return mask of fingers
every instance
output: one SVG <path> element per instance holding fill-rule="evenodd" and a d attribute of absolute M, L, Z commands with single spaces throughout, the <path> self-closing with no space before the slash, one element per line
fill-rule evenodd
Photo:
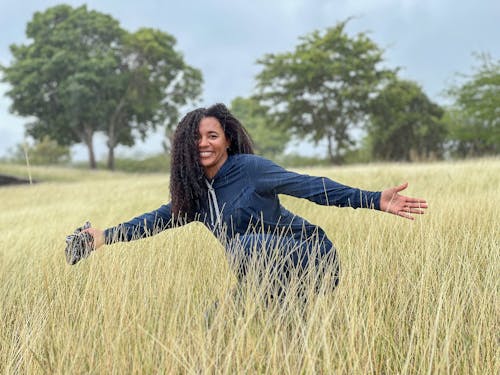
<path fill-rule="evenodd" d="M 409 197 L 404 197 L 406 202 L 409 203 L 420 203 L 425 204 L 427 203 L 425 199 Z"/>
<path fill-rule="evenodd" d="M 406 201 L 405 203 L 405 207 L 412 208 L 419 208 L 417 209 L 424 208 L 428 208 L 428 206 L 426 202 L 425 201 L 421 202 L 420 201 L 418 202 Z"/>
<path fill-rule="evenodd" d="M 425 211 L 421 208 L 416 208 L 406 206 L 396 212 L 396 215 L 412 220 L 415 218 L 411 215 L 420 215 L 425 213 Z"/>
<path fill-rule="evenodd" d="M 420 209 L 410 208 L 412 209 L 405 210 L 405 212 L 413 214 L 424 214 L 425 212 L 424 210 Z"/>
<path fill-rule="evenodd" d="M 396 214 L 399 216 L 410 220 L 414 220 L 414 217 L 410 214 L 404 211 L 400 211 Z"/>
<path fill-rule="evenodd" d="M 410 204 L 410 203 L 415 204 L 427 203 L 425 199 L 415 198 L 398 194 L 393 197 L 403 202 Z"/>
<path fill-rule="evenodd" d="M 400 195 L 398 195 L 393 197 L 393 201 L 395 206 L 399 208 L 406 209 L 411 209 L 416 208 L 420 209 L 424 208 L 428 208 L 428 204 L 427 203 L 424 199 L 408 197 Z"/>
<path fill-rule="evenodd" d="M 96 233 L 95 228 L 88 228 L 83 230 L 82 229 L 81 233 L 88 233 L 94 237 L 94 238 L 96 237 Z"/>
<path fill-rule="evenodd" d="M 411 213 L 410 210 L 400 210 L 395 214 L 401 217 L 406 218 L 412 220 L 414 220 L 414 218 Z"/>
<path fill-rule="evenodd" d="M 94 240 L 94 245 L 96 249 L 104 245 L 105 240 L 104 239 L 104 233 L 102 230 L 94 228 L 89 228 L 82 231 L 83 232 L 87 232 L 91 234 L 93 236 Z"/>

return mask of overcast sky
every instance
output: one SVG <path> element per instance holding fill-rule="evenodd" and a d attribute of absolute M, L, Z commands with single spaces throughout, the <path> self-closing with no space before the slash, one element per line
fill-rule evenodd
<path fill-rule="evenodd" d="M 126 30 L 133 31 L 140 27 L 154 27 L 172 34 L 177 40 L 177 49 L 183 53 L 187 63 L 201 70 L 204 78 L 203 103 L 209 105 L 215 102 L 228 103 L 237 96 L 248 96 L 254 88 L 254 77 L 260 68 L 254 62 L 266 53 L 274 53 L 292 50 L 302 35 L 329 27 L 351 16 L 356 16 L 348 25 L 347 31 L 351 36 L 361 31 L 370 33 L 370 37 L 385 50 L 386 67 L 402 67 L 400 77 L 418 82 L 430 98 L 440 104 L 446 101 L 440 94 L 454 78 L 455 73 L 470 73 L 475 63 L 472 52 L 488 52 L 496 59 L 500 58 L 500 0 L 204 0 L 143 0 L 139 1 L 121 0 L 85 1 L 88 8 L 113 15 Z M 11 63 L 9 45 L 26 43 L 25 28 L 35 12 L 44 10 L 62 2 L 47 0 L 24 0 L 20 2 L 0 0 L 0 63 L 4 65 Z M 23 140 L 24 124 L 28 120 L 9 113 L 10 99 L 4 96 L 7 86 L 0 83 L 0 156 L 4 156 L 7 150 Z M 134 149 L 143 152 L 157 152 L 161 150 L 161 141 L 158 135 Z M 96 142 L 98 158 L 106 153 L 101 139 Z M 75 148 L 76 158 L 87 156 L 81 148 Z M 73 6 L 83 5 L 83 1 L 65 1 Z M 119 153 L 124 154 L 126 149 L 120 148 Z"/>

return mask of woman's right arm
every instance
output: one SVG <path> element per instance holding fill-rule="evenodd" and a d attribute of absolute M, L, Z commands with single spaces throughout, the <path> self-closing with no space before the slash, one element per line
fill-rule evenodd
<path fill-rule="evenodd" d="M 95 228 L 86 229 L 85 231 L 90 233 L 94 239 L 94 246 L 96 249 L 105 244 L 111 244 L 117 242 L 125 241 L 125 242 L 147 237 L 156 234 L 173 226 L 171 210 L 171 204 L 169 203 L 153 211 L 141 215 L 119 225 L 102 230 Z"/>

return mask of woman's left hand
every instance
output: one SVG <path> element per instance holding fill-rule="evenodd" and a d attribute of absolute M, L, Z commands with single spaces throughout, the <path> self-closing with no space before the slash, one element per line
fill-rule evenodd
<path fill-rule="evenodd" d="M 400 216 L 409 219 L 414 220 L 413 214 L 424 214 L 425 210 L 428 206 L 426 200 L 418 198 L 406 197 L 398 193 L 407 188 L 408 183 L 404 183 L 404 184 L 382 191 L 380 202 L 380 210 Z"/>

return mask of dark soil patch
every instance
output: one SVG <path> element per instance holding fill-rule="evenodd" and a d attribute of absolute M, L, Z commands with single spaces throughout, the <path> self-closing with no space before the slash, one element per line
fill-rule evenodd
<path fill-rule="evenodd" d="M 16 185 L 23 184 L 29 184 L 30 182 L 29 180 L 20 178 L 13 176 L 0 174 L 0 186 Z M 36 183 L 36 181 L 32 180 L 32 183 Z"/>

